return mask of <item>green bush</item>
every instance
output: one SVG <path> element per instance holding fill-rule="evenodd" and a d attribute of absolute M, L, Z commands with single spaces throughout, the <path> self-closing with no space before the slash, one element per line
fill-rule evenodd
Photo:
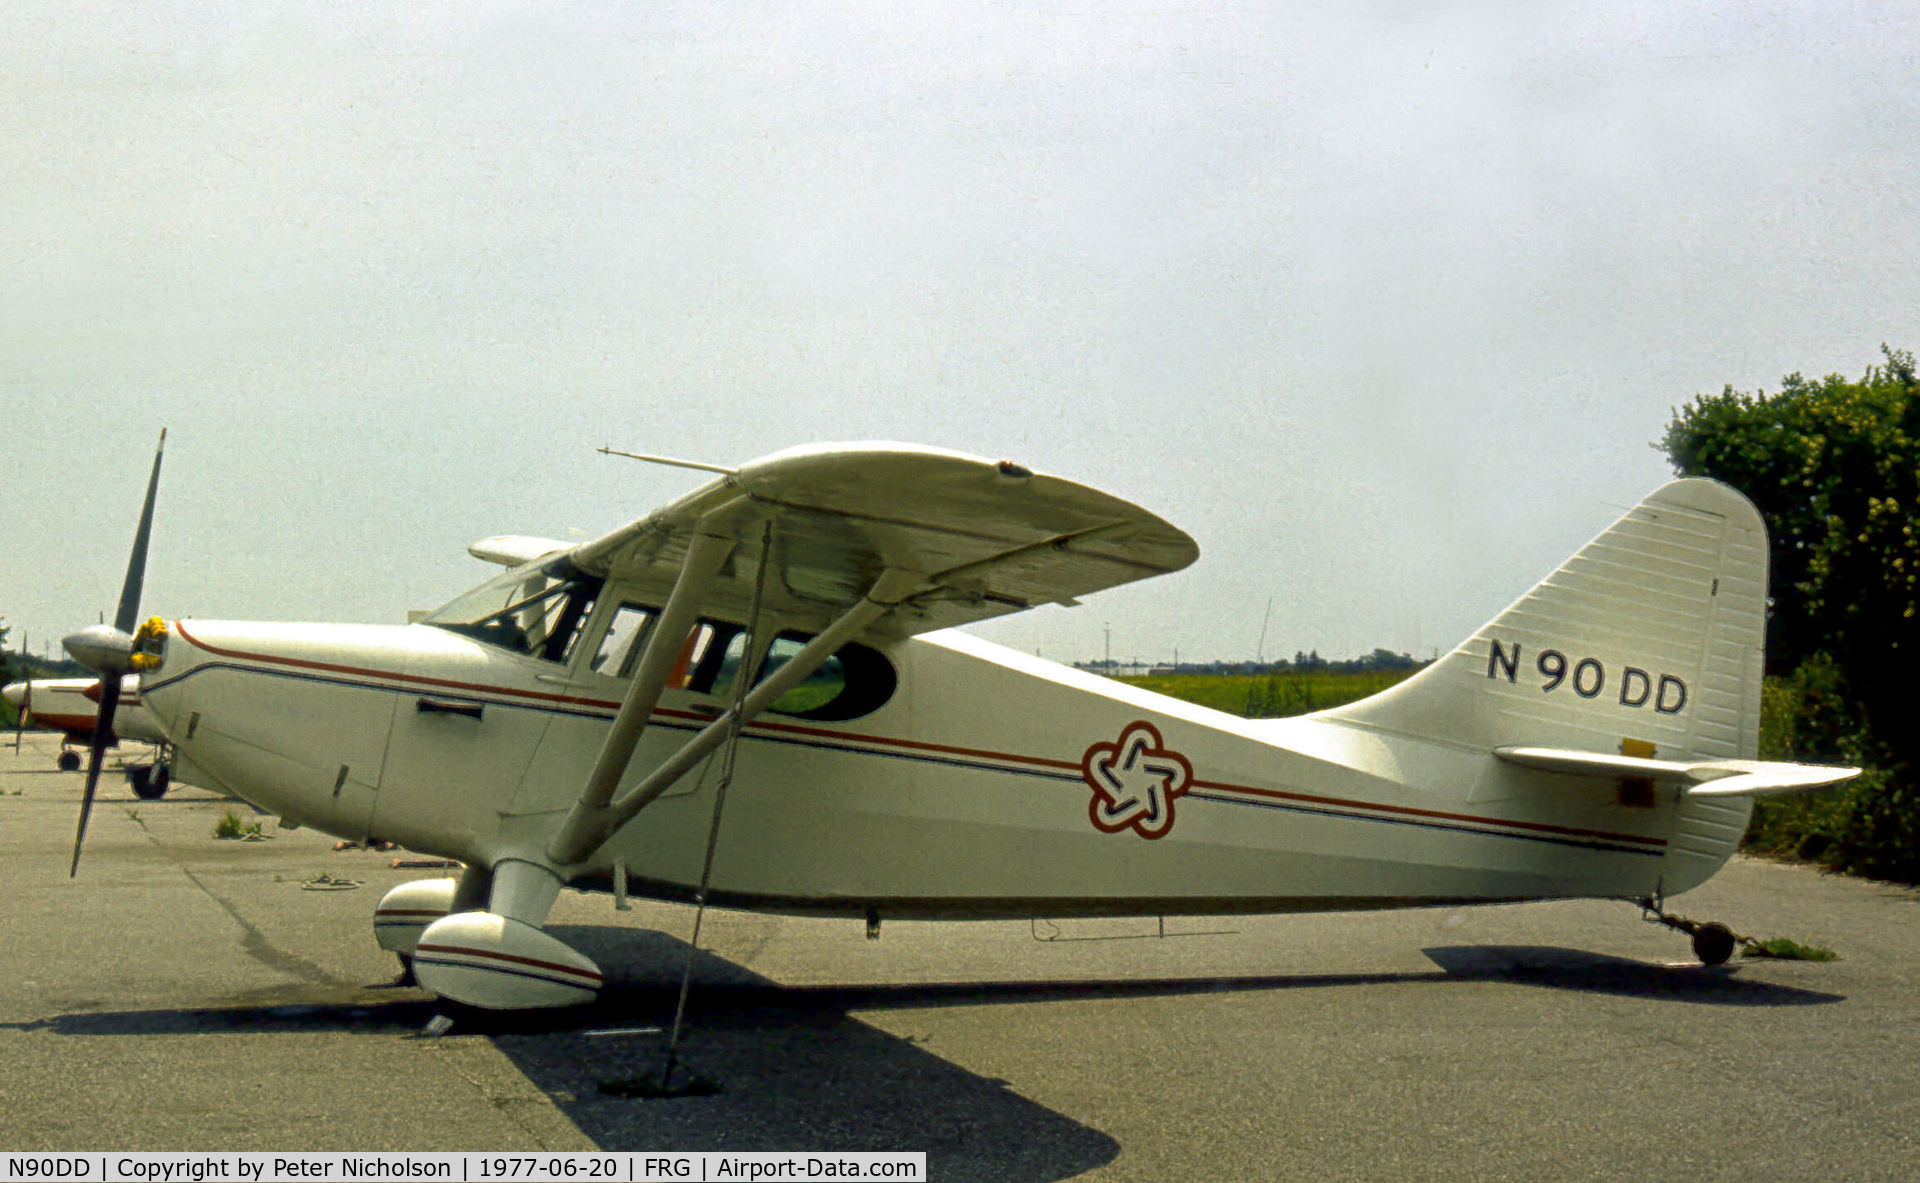
<path fill-rule="evenodd" d="M 213 834 L 216 839 L 243 839 L 260 834 L 262 827 L 258 821 L 247 821 L 232 809 L 227 809 L 216 824 Z"/>
<path fill-rule="evenodd" d="M 1865 769 L 1858 778 L 1826 790 L 1759 797 L 1745 841 L 1746 848 L 1758 853 L 1807 860 L 1838 870 L 1880 878 L 1920 882 L 1920 836 L 1914 821 L 1920 814 L 1909 780 L 1892 775 L 1892 756 L 1876 738 L 1849 693 L 1846 680 L 1830 655 L 1816 653 L 1784 677 L 1771 677 L 1764 681 L 1760 757 L 1766 759 L 1847 764 Z"/>

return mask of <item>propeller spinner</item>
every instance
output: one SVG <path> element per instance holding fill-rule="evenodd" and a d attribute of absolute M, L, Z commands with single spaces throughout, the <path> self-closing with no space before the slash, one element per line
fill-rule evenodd
<path fill-rule="evenodd" d="M 137 637 L 133 630 L 137 621 L 158 482 L 164 450 L 165 433 L 162 429 L 114 623 L 95 625 L 63 638 L 62 645 L 75 660 L 102 677 L 98 709 L 92 737 L 82 804 L 69 877 L 76 875 L 81 849 L 121 691 L 123 677 L 141 666 L 137 652 L 147 630 Z"/>

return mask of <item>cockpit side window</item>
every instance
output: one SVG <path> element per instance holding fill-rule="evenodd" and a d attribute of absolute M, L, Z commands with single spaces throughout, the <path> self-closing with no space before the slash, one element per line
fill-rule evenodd
<path fill-rule="evenodd" d="M 865 716 L 885 705 L 897 690 L 899 677 L 892 663 L 878 651 L 856 643 L 845 645 L 795 687 L 788 690 L 768 708 L 773 713 L 812 720 L 843 721 Z M 739 623 L 700 618 L 680 644 L 665 681 L 666 688 L 729 699 L 746 651 L 746 629 Z M 602 632 L 587 669 L 602 676 L 630 679 L 658 623 L 658 607 L 622 600 Z M 772 638 L 754 683 L 762 682 L 798 654 L 813 637 L 808 633 L 787 630 Z"/>
<path fill-rule="evenodd" d="M 631 677 L 658 613 L 653 608 L 624 601 L 619 605 L 602 638 L 589 667 L 592 672 L 624 678 Z"/>
<path fill-rule="evenodd" d="M 602 581 L 580 574 L 565 560 L 551 560 L 507 571 L 459 597 L 425 618 L 423 622 L 506 650 L 557 662 L 565 661 L 576 644 Z"/>

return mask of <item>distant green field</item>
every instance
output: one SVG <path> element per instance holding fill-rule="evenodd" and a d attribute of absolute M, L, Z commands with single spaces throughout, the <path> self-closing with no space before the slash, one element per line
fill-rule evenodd
<path fill-rule="evenodd" d="M 1263 675 L 1227 675 L 1193 674 L 1124 677 L 1118 680 L 1166 695 L 1244 717 L 1276 717 L 1300 714 L 1333 707 L 1371 695 L 1404 679 L 1417 670 L 1397 670 L 1348 673 L 1320 670 L 1316 671 L 1286 671 Z"/>

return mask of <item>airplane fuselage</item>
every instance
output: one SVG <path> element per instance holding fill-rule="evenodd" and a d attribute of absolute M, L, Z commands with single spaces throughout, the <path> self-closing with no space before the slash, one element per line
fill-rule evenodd
<path fill-rule="evenodd" d="M 31 721 L 39 727 L 62 732 L 69 742 L 86 743 L 91 740 L 98 714 L 99 679 L 95 677 L 33 679 L 30 691 L 27 682 L 9 684 L 4 691 L 6 699 L 15 709 L 29 708 Z M 144 709 L 136 676 L 124 679 L 115 720 L 115 735 L 143 742 L 159 742 L 164 738 L 157 725 Z"/>
<path fill-rule="evenodd" d="M 882 703 L 856 718 L 833 720 L 766 713 L 745 726 L 716 847 L 711 900 L 757 910 L 925 917 L 996 917 L 1316 910 L 1565 897 L 1637 897 L 1682 891 L 1712 874 L 1737 844 L 1747 807 L 1660 793 L 1627 799 L 1613 782 L 1554 779 L 1494 759 L 1486 749 L 1376 732 L 1320 717 L 1248 721 L 1004 649 L 962 633 L 943 631 L 881 647 L 895 682 Z M 378 838 L 482 867 L 512 858 L 539 863 L 598 755 L 626 684 L 594 671 L 581 653 L 565 664 L 512 652 L 433 626 L 250 625 L 186 620 L 174 626 L 164 669 L 148 679 L 146 699 L 174 739 L 177 778 L 223 786 L 266 810 L 347 839 Z M 721 757 L 716 754 L 650 805 L 587 861 L 555 870 L 575 886 L 607 888 L 618 875 L 633 894 L 688 899 L 700 879 Z M 639 745 L 629 782 L 657 764 L 728 705 L 724 692 L 666 691 Z"/>

